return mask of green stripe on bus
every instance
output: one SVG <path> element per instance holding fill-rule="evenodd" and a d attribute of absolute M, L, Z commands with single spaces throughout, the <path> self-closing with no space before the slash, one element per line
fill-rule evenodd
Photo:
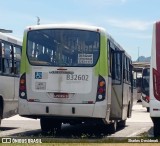
<path fill-rule="evenodd" d="M 26 51 L 27 41 L 26 43 L 27 37 L 27 32 L 24 32 L 23 42 L 22 49 L 22 54 L 21 61 L 20 72 L 21 74 L 25 72 L 29 72 L 29 65 L 26 55 Z"/>
<path fill-rule="evenodd" d="M 21 63 L 20 68 L 20 72 L 21 74 L 25 72 L 25 67 L 26 53 L 25 55 L 26 49 L 26 40 L 27 34 L 25 31 L 24 34 L 23 39 L 22 50 Z"/>
<path fill-rule="evenodd" d="M 100 43 L 100 56 L 96 66 L 95 67 L 95 75 L 99 75 L 100 74 L 102 76 L 107 76 L 108 74 L 108 60 L 107 55 L 108 57 L 108 51 L 106 50 L 108 50 L 107 46 L 108 48 L 107 41 L 107 37 L 103 34 L 102 33 L 100 40 L 101 38 Z"/>

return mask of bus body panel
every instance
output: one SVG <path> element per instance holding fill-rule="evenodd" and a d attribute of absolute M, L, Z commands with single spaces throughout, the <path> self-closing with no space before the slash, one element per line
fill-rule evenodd
<path fill-rule="evenodd" d="M 130 117 L 130 114 L 127 113 L 130 112 L 132 108 L 133 100 L 133 91 L 131 85 L 131 78 L 130 78 L 132 74 L 131 67 L 131 63 L 130 59 L 126 56 L 125 52 L 117 51 L 115 51 L 114 56 L 114 57 L 118 55 L 117 60 L 119 60 L 119 62 L 117 65 L 115 70 L 117 73 L 116 72 L 114 77 L 113 75 L 112 82 L 111 99 L 111 119 L 123 120 L 127 119 L 127 116 Z M 115 77 L 116 75 L 116 79 Z M 114 72 L 113 73 L 114 75 Z"/>
<path fill-rule="evenodd" d="M 130 108 L 132 108 L 133 96 L 132 98 L 131 89 L 131 85 L 127 84 L 128 83 L 124 83 L 120 85 L 113 85 L 112 88 L 112 92 L 111 90 L 112 96 L 111 103 L 113 103 L 115 104 L 112 104 L 111 109 L 111 119 L 115 119 L 124 120 L 127 118 L 127 114 L 128 110 L 131 110 L 127 108 L 130 103 Z"/>
<path fill-rule="evenodd" d="M 2 52 L 0 56 L 0 82 L 1 80 L 0 87 L 0 124 L 2 118 L 7 118 L 17 114 L 18 108 L 18 102 L 19 92 L 18 94 L 19 88 L 19 74 L 21 54 L 21 50 L 22 42 L 18 39 L 12 36 L 4 34 L 5 33 L 0 33 L 0 51 Z"/>
<path fill-rule="evenodd" d="M 112 91 L 111 89 L 112 96 L 111 103 L 115 103 L 113 104 L 111 104 L 111 119 L 121 119 L 122 117 L 122 101 L 123 103 L 121 96 L 122 98 L 122 85 L 115 85 L 113 86 L 112 87 Z"/>
<path fill-rule="evenodd" d="M 65 84 L 63 88 L 63 90 L 58 82 L 59 81 L 53 80 L 56 79 L 51 77 L 50 80 L 52 82 L 48 82 L 48 79 L 34 79 L 34 80 L 32 83 L 33 77 L 31 77 L 35 75 L 35 73 L 32 74 L 28 74 L 26 75 L 27 81 L 27 90 L 29 91 L 27 94 L 27 99 L 30 100 L 34 99 L 40 102 L 45 102 L 68 103 L 80 103 L 82 104 L 90 102 L 95 103 L 97 91 L 97 87 L 98 79 L 97 77 L 92 75 L 92 73 L 91 72 L 91 76 L 88 77 L 92 79 L 88 79 L 91 81 L 86 81 L 90 83 L 87 83 L 88 87 L 87 87 L 81 83 L 81 81 L 73 81 L 70 83 L 66 86 Z M 44 91 L 44 89 L 40 89 L 37 91 L 32 90 L 33 86 L 37 86 L 36 85 L 38 81 L 41 82 L 46 83 L 46 87 L 48 83 L 49 84 L 48 87 L 51 90 Z M 54 85 L 57 89 L 57 83 L 59 87 L 62 90 L 55 90 Z M 85 75 L 87 71 L 85 70 L 93 70 L 91 69 L 84 69 L 83 75 L 84 73 Z M 62 77 L 61 74 L 57 76 L 55 78 Z M 65 79 L 66 77 L 66 73 L 64 77 Z M 92 84 L 93 81 L 96 84 Z M 47 74 L 47 69 L 45 71 Z M 72 82 L 74 83 L 72 84 L 71 84 Z M 83 70 L 82 68 L 81 70 Z M 80 82 L 80 84 L 78 83 Z M 87 90 L 87 94 L 86 92 Z M 33 83 L 34 82 L 34 85 Z"/>
<path fill-rule="evenodd" d="M 86 94 L 91 92 L 92 86 L 92 81 L 94 81 L 92 77 L 92 72 L 94 72 L 95 71 L 91 68 L 77 68 L 75 71 L 75 68 L 70 68 L 66 67 L 60 68 L 48 68 L 32 67 L 32 90 L 35 92 L 49 92 L 76 93 Z M 41 72 L 39 71 L 40 69 L 41 71 Z"/>
<path fill-rule="evenodd" d="M 4 84 L 0 84 L 0 92 L 2 96 L 7 97 L 4 99 L 8 100 L 6 99 L 10 100 L 8 99 L 13 100 L 14 98 L 15 92 L 15 88 L 13 88 L 15 83 L 15 77 L 4 76 L 0 76 L 0 81 Z M 6 92 L 7 89 L 10 89 L 10 92 Z"/>
<path fill-rule="evenodd" d="M 156 71 L 160 72 L 160 67 L 159 62 L 160 62 L 159 58 L 160 59 L 159 55 L 160 53 L 160 48 L 159 50 L 160 45 L 159 41 L 160 37 L 160 22 L 158 22 L 154 24 L 153 29 L 152 44 L 151 57 L 150 74 L 150 116 L 153 117 L 160 117 L 160 101 L 157 100 L 154 95 L 154 89 L 155 91 L 153 84 L 154 84 L 153 79 L 154 81 L 153 75 L 154 77 L 153 70 L 153 69 L 158 70 Z M 157 109 L 158 110 L 153 110 L 153 109 Z"/>
<path fill-rule="evenodd" d="M 150 113 L 151 117 L 160 117 L 160 102 L 156 100 L 150 100 L 150 106 L 151 104 L 150 109 Z"/>
<path fill-rule="evenodd" d="M 17 77 L 12 77 L 6 76 L 8 77 L 0 76 L 0 79 L 3 84 L 0 84 L 0 92 L 2 97 L 6 97 L 2 99 L 4 99 L 3 117 L 3 118 L 7 118 L 13 115 L 17 114 L 18 106 L 18 97 L 19 85 L 18 87 L 19 83 L 19 78 Z"/>
<path fill-rule="evenodd" d="M 155 137 L 159 137 L 160 135 L 160 83 L 159 85 L 160 81 L 160 22 L 156 22 L 153 26 L 152 42 L 151 57 L 150 74 L 150 116 L 153 122 L 153 132 Z"/>
<path fill-rule="evenodd" d="M 130 84 L 128 83 L 123 83 L 123 102 L 122 106 L 123 104 L 122 109 L 122 119 L 124 119 L 122 120 L 127 119 L 127 115 L 129 117 L 131 117 L 131 113 L 133 104 L 133 94 L 131 92 L 131 88 L 132 88 Z M 127 112 L 131 111 L 130 112 L 130 113 Z"/>

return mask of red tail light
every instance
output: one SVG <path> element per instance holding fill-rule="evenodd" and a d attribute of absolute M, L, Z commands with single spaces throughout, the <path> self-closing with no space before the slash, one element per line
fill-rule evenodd
<path fill-rule="evenodd" d="M 19 97 L 23 99 L 26 99 L 27 98 L 26 91 L 26 74 L 25 73 L 20 77 L 19 88 Z"/>
<path fill-rule="evenodd" d="M 97 94 L 96 101 L 103 101 L 105 99 L 106 91 L 106 86 L 105 79 L 101 76 L 99 74 L 98 85 L 97 90 Z"/>
<path fill-rule="evenodd" d="M 160 73 L 156 70 L 153 68 L 153 90 L 155 98 L 160 101 Z"/>
<path fill-rule="evenodd" d="M 98 90 L 98 94 L 103 94 L 104 90 L 103 88 L 99 88 Z"/>
<path fill-rule="evenodd" d="M 26 89 L 26 87 L 21 85 L 20 87 L 20 91 L 25 91 Z"/>
<path fill-rule="evenodd" d="M 150 100 L 149 96 L 146 96 L 147 101 L 149 102 Z"/>

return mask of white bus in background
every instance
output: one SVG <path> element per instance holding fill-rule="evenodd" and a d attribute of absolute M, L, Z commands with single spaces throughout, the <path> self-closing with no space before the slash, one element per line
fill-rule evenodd
<path fill-rule="evenodd" d="M 150 75 L 150 67 L 146 67 L 144 68 L 143 68 L 142 72 L 142 76 L 141 91 L 141 96 L 142 106 L 145 107 L 146 107 L 148 113 L 150 109 L 149 107 L 149 103 L 150 99 L 149 94 L 149 89 Z"/>
<path fill-rule="evenodd" d="M 153 27 L 152 45 L 151 52 L 151 56 L 150 73 L 150 115 L 153 122 L 154 128 L 154 135 L 155 137 L 160 136 L 160 22 L 156 22 Z"/>
<path fill-rule="evenodd" d="M 59 25 L 47 25 L 31 26 L 26 29 L 24 33 L 21 66 L 21 72 L 19 94 L 19 115 L 31 118 L 39 118 L 40 120 L 41 128 L 44 132 L 57 129 L 60 130 L 62 123 L 66 123 L 73 124 L 85 122 L 92 122 L 104 125 L 110 125 L 110 131 L 115 132 L 118 124 L 120 126 L 125 126 L 126 119 L 131 116 L 133 99 L 132 88 L 133 83 L 132 70 L 132 63 L 131 58 L 106 32 L 103 28 L 92 26 L 61 24 Z"/>
<path fill-rule="evenodd" d="M 21 53 L 22 45 L 22 41 L 21 41 L 18 39 L 9 35 L 3 34 L 5 33 L 0 33 L 0 123 L 3 118 L 7 118 L 17 114 L 18 106 L 18 98 L 19 84 L 20 66 Z"/>

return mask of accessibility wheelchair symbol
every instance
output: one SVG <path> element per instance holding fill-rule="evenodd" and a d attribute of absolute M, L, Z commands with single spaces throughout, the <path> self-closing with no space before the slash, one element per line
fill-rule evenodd
<path fill-rule="evenodd" d="M 42 79 L 42 72 L 35 72 L 35 79 Z"/>

